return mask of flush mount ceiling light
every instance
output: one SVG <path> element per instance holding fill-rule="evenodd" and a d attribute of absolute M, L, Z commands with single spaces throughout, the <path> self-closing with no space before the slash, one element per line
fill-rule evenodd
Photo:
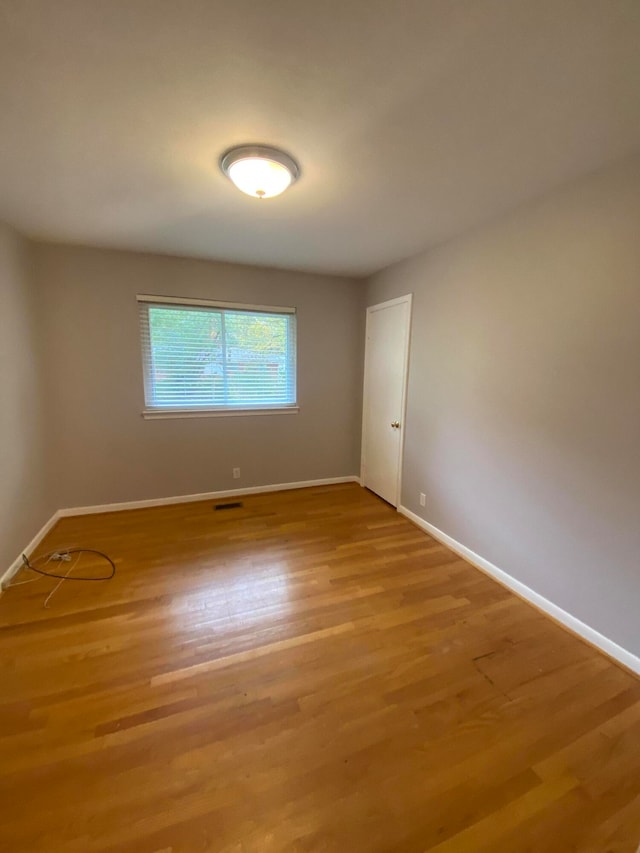
<path fill-rule="evenodd" d="M 246 145 L 230 149 L 223 154 L 220 160 L 220 167 L 223 172 L 240 190 L 248 195 L 261 199 L 279 195 L 298 179 L 300 172 L 299 166 L 291 156 L 279 149 L 258 145 Z"/>

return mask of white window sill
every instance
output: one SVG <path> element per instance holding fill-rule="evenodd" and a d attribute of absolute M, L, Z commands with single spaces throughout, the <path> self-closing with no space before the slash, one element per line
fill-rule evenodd
<path fill-rule="evenodd" d="M 288 406 L 284 407 L 265 408 L 211 409 L 145 409 L 142 413 L 143 419 L 168 419 L 191 418 L 216 417 L 254 416 L 271 415 L 296 414 L 300 411 L 299 406 Z"/>

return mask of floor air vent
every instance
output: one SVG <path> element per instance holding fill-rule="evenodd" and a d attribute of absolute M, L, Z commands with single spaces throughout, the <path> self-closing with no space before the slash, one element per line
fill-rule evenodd
<path fill-rule="evenodd" d="M 216 511 L 221 510 L 227 510 L 239 508 L 243 508 L 243 503 L 239 501 L 235 502 L 232 502 L 217 504 L 212 508 Z"/>

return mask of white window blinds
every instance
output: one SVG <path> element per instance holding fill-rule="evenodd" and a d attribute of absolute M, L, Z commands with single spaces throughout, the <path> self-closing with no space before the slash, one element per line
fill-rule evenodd
<path fill-rule="evenodd" d="M 138 296 L 146 404 L 147 409 L 159 411 L 268 409 L 296 406 L 296 318 L 294 309 L 241 306 Z"/>

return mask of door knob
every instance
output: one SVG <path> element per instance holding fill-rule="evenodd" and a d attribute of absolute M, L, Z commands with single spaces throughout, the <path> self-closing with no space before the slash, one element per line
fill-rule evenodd
<path fill-rule="evenodd" d="M 395 421 L 391 423 L 391 427 L 397 429 L 400 427 L 400 423 L 397 421 Z"/>

